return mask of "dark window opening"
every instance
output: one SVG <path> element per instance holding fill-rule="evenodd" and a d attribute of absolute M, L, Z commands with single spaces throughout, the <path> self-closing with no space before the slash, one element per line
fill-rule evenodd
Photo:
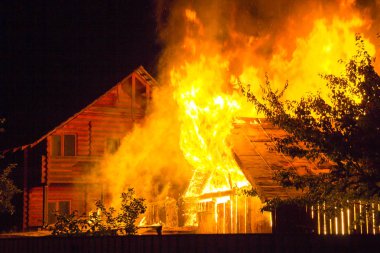
<path fill-rule="evenodd" d="M 60 213 L 60 214 L 67 215 L 70 213 L 70 202 L 68 201 L 60 201 L 58 204 L 58 209 Z"/>
<path fill-rule="evenodd" d="M 56 206 L 56 202 L 49 202 L 48 205 L 48 224 L 54 224 L 56 222 L 56 218 L 55 214 L 57 210 Z"/>
<path fill-rule="evenodd" d="M 64 156 L 75 156 L 75 135 L 64 135 Z"/>
<path fill-rule="evenodd" d="M 53 135 L 52 138 L 52 155 L 55 156 L 61 156 L 61 136 L 59 135 Z"/>
<path fill-rule="evenodd" d="M 70 214 L 70 201 L 57 201 L 53 202 L 48 202 L 48 218 L 47 223 L 49 224 L 53 224 L 57 221 L 56 216 L 56 214 L 66 215 Z"/>
<path fill-rule="evenodd" d="M 72 134 L 68 134 L 66 135 L 53 135 L 51 139 L 52 145 L 52 156 L 75 156 L 76 154 L 76 136 Z"/>
<path fill-rule="evenodd" d="M 107 138 L 106 143 L 106 152 L 112 154 L 114 154 L 118 149 L 120 145 L 120 139 L 112 138 Z"/>

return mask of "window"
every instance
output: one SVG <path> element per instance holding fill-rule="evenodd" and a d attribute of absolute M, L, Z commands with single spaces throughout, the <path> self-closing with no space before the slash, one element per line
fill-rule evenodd
<path fill-rule="evenodd" d="M 52 155 L 55 156 L 61 156 L 61 136 L 59 135 L 53 135 L 52 138 Z"/>
<path fill-rule="evenodd" d="M 52 156 L 75 156 L 76 154 L 76 136 L 72 134 L 66 134 L 64 135 L 53 135 L 51 139 L 52 143 Z"/>
<path fill-rule="evenodd" d="M 48 202 L 48 224 L 53 224 L 57 221 L 56 218 L 56 212 L 60 213 L 58 214 L 62 214 L 66 215 L 70 214 L 70 201 L 55 201 L 53 202 Z"/>
<path fill-rule="evenodd" d="M 64 156 L 75 156 L 75 135 L 64 135 Z"/>
<path fill-rule="evenodd" d="M 106 152 L 112 154 L 114 154 L 116 152 L 120 145 L 120 139 L 114 138 L 107 138 L 106 143 Z"/>

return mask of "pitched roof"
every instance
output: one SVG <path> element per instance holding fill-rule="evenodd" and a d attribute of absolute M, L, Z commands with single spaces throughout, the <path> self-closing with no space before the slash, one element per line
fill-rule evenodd
<path fill-rule="evenodd" d="M 119 85 L 124 83 L 134 74 L 138 74 L 141 78 L 152 86 L 157 86 L 157 83 L 153 77 L 147 72 L 143 66 L 139 66 L 138 68 L 133 71 L 126 77 L 106 92 L 91 103 L 75 114 L 66 120 L 50 131 L 32 143 L 13 148 L 0 151 L 0 154 L 4 155 L 9 152 L 16 152 L 21 150 L 25 150 L 27 148 L 32 148 L 51 135 L 58 129 L 64 125 L 68 123 L 77 117 L 83 112 L 95 104 L 113 90 Z"/>
<path fill-rule="evenodd" d="M 301 169 L 306 173 L 315 168 L 315 165 L 306 159 L 301 159 L 295 160 L 288 157 L 279 152 L 270 150 L 269 147 L 274 145 L 270 137 L 279 137 L 285 135 L 285 131 L 273 125 L 264 119 L 259 119 L 245 118 L 238 121 L 234 126 L 230 139 L 233 146 L 233 151 L 237 162 L 247 179 L 257 191 L 260 199 L 271 199 L 275 197 L 286 198 L 292 197 L 302 194 L 293 188 L 283 188 L 278 182 L 273 179 L 274 172 L 280 168 L 289 167 Z"/>

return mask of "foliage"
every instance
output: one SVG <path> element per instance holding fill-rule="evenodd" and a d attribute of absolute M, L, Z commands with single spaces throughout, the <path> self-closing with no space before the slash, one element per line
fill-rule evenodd
<path fill-rule="evenodd" d="M 256 189 L 252 187 L 248 188 L 250 187 L 245 187 L 237 189 L 237 194 L 240 195 L 254 197 L 258 196 L 258 193 Z"/>
<path fill-rule="evenodd" d="M 127 193 L 122 193 L 121 197 L 122 199 L 121 208 L 121 212 L 117 217 L 117 222 L 122 225 L 121 226 L 123 231 L 127 234 L 135 234 L 137 231 L 137 227 L 135 226 L 135 222 L 139 215 L 146 212 L 146 207 L 144 204 L 144 199 L 141 198 L 137 199 L 133 197 L 134 193 L 133 189 L 129 188 Z"/>
<path fill-rule="evenodd" d="M 14 184 L 12 180 L 8 177 L 11 172 L 16 166 L 15 164 L 12 164 L 8 166 L 0 173 L 0 213 L 8 213 L 12 214 L 15 212 L 14 207 L 11 201 L 15 194 L 22 192 L 20 191 Z"/>
<path fill-rule="evenodd" d="M 135 223 L 139 215 L 145 213 L 146 209 L 143 198 L 135 198 L 133 188 L 129 188 L 127 193 L 121 193 L 121 206 L 120 211 L 116 215 L 116 210 L 112 207 L 106 208 L 103 202 L 99 200 L 96 203 L 97 212 L 93 212 L 87 217 L 83 216 L 79 218 L 77 210 L 68 215 L 56 213 L 57 221 L 54 225 L 52 234 L 56 236 L 94 235 L 100 236 L 113 235 L 121 235 L 125 234 L 130 235 L 134 234 L 138 231 Z"/>
<path fill-rule="evenodd" d="M 359 201 L 368 207 L 374 202 L 378 203 L 380 191 L 379 149 L 380 145 L 380 77 L 375 71 L 371 57 L 365 50 L 363 41 L 358 35 L 357 40 L 357 54 L 345 64 L 345 73 L 340 76 L 330 75 L 321 75 L 322 79 L 326 82 L 330 97 L 326 98 L 319 94 L 309 94 L 297 101 L 290 101 L 283 98 L 287 85 L 280 91 L 272 89 L 268 77 L 264 86 L 262 86 L 263 96 L 259 98 L 248 89 L 243 91 L 256 108 L 265 115 L 268 120 L 288 133 L 285 137 L 272 137 L 276 150 L 295 158 L 307 158 L 318 167 L 326 170 L 318 170 L 302 175 L 298 174 L 294 168 L 282 169 L 276 173 L 275 178 L 280 181 L 283 186 L 297 188 L 305 193 L 302 198 L 297 199 L 297 201 L 312 204 L 327 203 L 332 211 Z M 273 205 L 276 201 L 268 204 Z"/>
<path fill-rule="evenodd" d="M 78 235 L 83 233 L 83 229 L 85 225 L 86 226 L 87 222 L 86 220 L 79 218 L 77 218 L 77 211 L 75 211 L 68 215 L 56 213 L 57 222 L 55 223 L 52 235 Z"/>
<path fill-rule="evenodd" d="M 13 181 L 9 177 L 9 176 L 12 171 L 16 166 L 16 164 L 10 164 L 2 171 L 0 171 L 0 214 L 3 213 L 8 213 L 12 215 L 15 211 L 15 208 L 11 201 L 14 196 L 19 193 L 21 193 L 21 190 L 16 187 Z M 4 124 L 5 120 L 4 118 L 0 118 L 0 128 L 0 133 L 4 131 L 4 128 L 1 127 Z M 0 159 L 4 158 L 3 157 L 0 153 Z"/>

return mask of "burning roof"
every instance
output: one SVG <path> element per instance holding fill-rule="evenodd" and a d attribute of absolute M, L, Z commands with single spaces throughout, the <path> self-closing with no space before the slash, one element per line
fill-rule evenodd
<path fill-rule="evenodd" d="M 315 165 L 305 159 L 294 160 L 278 152 L 269 150 L 273 144 L 271 138 L 280 136 L 286 134 L 285 132 L 264 119 L 259 119 L 247 118 L 234 125 L 235 126 L 230 137 L 233 147 L 233 151 L 238 164 L 241 169 L 248 180 L 255 189 L 262 200 L 271 199 L 276 197 L 284 199 L 302 194 L 293 188 L 283 188 L 278 182 L 273 179 L 274 173 L 281 168 L 285 168 L 292 167 L 296 169 L 302 169 L 304 174 L 307 170 L 310 172 L 315 169 Z"/>
<path fill-rule="evenodd" d="M 293 162 L 284 156 L 267 151 L 268 135 L 282 133 L 263 121 L 259 124 L 233 125 L 237 118 L 262 118 L 241 93 L 241 86 L 251 86 L 251 91 L 260 94 L 260 84 L 266 81 L 266 72 L 274 88 L 283 87 L 288 80 L 289 86 L 284 95 L 288 99 L 297 99 L 309 92 L 319 92 L 325 97 L 326 87 L 319 75 L 323 73 L 339 75 L 344 67 L 337 61 L 348 59 L 356 53 L 356 33 L 362 33 L 365 47 L 372 56 L 376 54 L 373 26 L 377 21 L 375 15 L 368 15 L 368 10 L 377 9 L 376 5 L 363 6 L 354 1 L 305 1 L 301 2 L 281 1 L 269 4 L 264 1 L 193 1 L 189 3 L 158 1 L 158 19 L 160 35 L 165 47 L 160 59 L 158 81 L 161 85 L 154 90 L 150 111 L 144 123 L 138 125 L 132 133 L 127 133 L 117 154 L 101 167 L 116 197 L 123 188 L 135 185 L 145 197 L 154 200 L 174 191 L 176 195 L 194 196 L 239 187 L 250 183 L 255 185 L 263 197 L 272 197 L 277 194 L 288 196 L 294 193 L 283 190 L 273 182 L 271 172 L 274 167 L 293 166 L 300 168 L 309 168 L 304 161 Z M 160 10 L 171 10 L 164 14 Z"/>

